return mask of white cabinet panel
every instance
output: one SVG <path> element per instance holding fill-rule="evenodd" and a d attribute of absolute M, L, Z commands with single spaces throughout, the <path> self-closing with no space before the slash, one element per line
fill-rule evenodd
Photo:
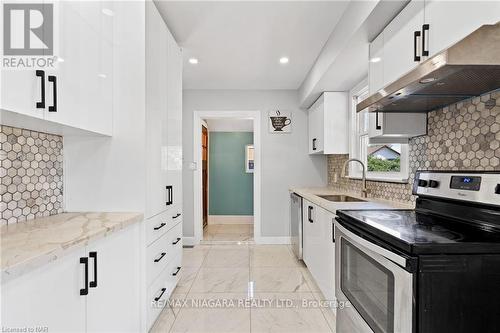
<path fill-rule="evenodd" d="M 422 25 L 424 24 L 424 1 L 411 1 L 394 19 L 384 30 L 384 74 L 383 76 L 385 85 L 394 81 L 418 65 L 420 60 L 415 60 L 413 55 L 421 56 L 421 36 L 417 37 L 416 50 L 415 49 L 415 41 L 414 32 L 421 34 Z"/>
<path fill-rule="evenodd" d="M 500 21 L 500 1 L 451 1 L 425 0 L 425 23 L 429 24 L 428 43 L 429 56 L 436 54 L 457 42 L 484 24 L 494 24 Z"/>
<path fill-rule="evenodd" d="M 44 115 L 44 110 L 41 106 L 37 107 L 37 103 L 42 102 L 42 77 L 36 77 L 36 70 L 5 70 L 1 69 L 1 89 L 0 108 L 5 110 L 14 112 L 40 119 L 43 119 Z"/>
<path fill-rule="evenodd" d="M 89 283 L 95 281 L 94 260 L 90 254 L 94 251 L 97 255 L 97 286 L 93 288 L 91 284 L 87 301 L 87 332 L 138 332 L 140 328 L 141 303 L 140 298 L 140 253 L 139 224 L 136 224 L 93 243 L 89 244 L 87 248 L 89 255 Z"/>
<path fill-rule="evenodd" d="M 348 153 L 348 97 L 347 93 L 341 92 L 324 92 L 308 111 L 309 141 L 309 154 L 339 154 Z"/>
<path fill-rule="evenodd" d="M 384 34 L 383 32 L 374 40 L 373 40 L 369 47 L 369 94 L 371 95 L 379 90 L 384 87 L 384 66 L 385 62 L 384 55 Z"/>
<path fill-rule="evenodd" d="M 80 289 L 84 287 L 84 265 L 80 263 L 80 258 L 86 256 L 85 248 L 82 248 L 24 275 L 2 284 L 1 301 L 2 305 L 2 327 L 48 327 L 49 332 L 84 332 L 86 325 L 86 296 L 80 295 Z"/>

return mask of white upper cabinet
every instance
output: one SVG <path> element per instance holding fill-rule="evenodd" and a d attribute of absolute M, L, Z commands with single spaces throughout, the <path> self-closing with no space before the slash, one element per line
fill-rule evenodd
<path fill-rule="evenodd" d="M 390 22 L 379 36 L 370 44 L 369 85 L 369 91 L 371 95 L 396 80 L 413 69 L 428 58 L 444 50 L 465 37 L 484 24 L 493 24 L 500 21 L 500 1 L 471 1 L 413 0 Z M 373 58 L 380 58 L 379 62 L 373 62 Z"/>
<path fill-rule="evenodd" d="M 384 33 L 382 33 L 369 45 L 369 93 L 370 95 L 376 92 L 384 86 L 383 75 L 385 59 L 384 58 Z"/>
<path fill-rule="evenodd" d="M 308 138 L 309 154 L 341 154 L 348 153 L 348 94 L 344 92 L 324 92 L 320 97 L 310 108 L 308 112 L 308 119 L 309 133 Z"/>
<path fill-rule="evenodd" d="M 32 123 L 33 129 L 42 129 L 47 122 L 105 135 L 112 135 L 113 99 L 113 46 L 112 42 L 113 32 L 112 1 L 57 1 L 53 3 L 54 27 L 54 53 L 52 59 L 55 66 L 31 70 L 2 71 L 1 109 L 37 119 L 43 119 L 45 123 Z M 19 122 L 13 126 L 23 126 Z"/>
<path fill-rule="evenodd" d="M 459 41 L 483 25 L 488 24 L 494 24 L 500 21 L 500 1 L 451 1 L 425 0 L 425 23 L 429 26 L 426 38 L 426 48 L 429 52 L 429 56 L 436 54 Z"/>
<path fill-rule="evenodd" d="M 389 24 L 383 31 L 384 47 L 383 86 L 394 81 L 418 65 L 421 58 L 421 31 L 424 20 L 424 1 L 411 1 Z"/>

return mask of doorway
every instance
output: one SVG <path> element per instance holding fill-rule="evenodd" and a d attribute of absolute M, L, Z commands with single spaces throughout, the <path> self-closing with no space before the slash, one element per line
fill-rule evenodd
<path fill-rule="evenodd" d="M 202 191 L 203 199 L 202 197 L 203 205 L 203 228 L 205 229 L 208 224 L 208 148 L 209 150 L 208 141 L 208 129 L 205 123 L 202 127 Z"/>
<path fill-rule="evenodd" d="M 193 121 L 195 164 L 201 166 L 195 170 L 193 178 L 194 192 L 194 218 L 195 244 L 204 243 L 233 242 L 249 242 L 258 241 L 260 234 L 261 184 L 260 153 L 260 111 L 195 111 Z M 234 129 L 235 123 L 246 123 L 250 130 Z M 234 126 L 227 129 L 228 124 Z"/>

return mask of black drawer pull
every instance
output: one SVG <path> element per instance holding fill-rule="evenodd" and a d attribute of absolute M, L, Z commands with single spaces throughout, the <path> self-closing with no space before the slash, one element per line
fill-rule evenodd
<path fill-rule="evenodd" d="M 316 145 L 317 138 L 313 138 L 312 141 L 312 149 L 313 151 L 317 150 Z"/>
<path fill-rule="evenodd" d="M 380 124 L 379 123 L 379 112 L 376 112 L 376 130 L 381 130 L 382 128 Z"/>
<path fill-rule="evenodd" d="M 420 37 L 421 33 L 420 31 L 415 31 L 414 34 L 414 62 L 418 62 L 422 59 L 421 58 L 417 53 L 418 45 L 418 40 L 416 40 Z"/>
<path fill-rule="evenodd" d="M 426 37 L 427 33 L 425 32 L 428 32 L 430 27 L 429 24 L 424 24 L 422 27 L 422 56 L 429 56 L 429 50 L 426 50 Z"/>
<path fill-rule="evenodd" d="M 178 212 L 176 215 L 171 218 L 175 219 L 181 216 L 180 212 L 179 214 Z"/>
<path fill-rule="evenodd" d="M 165 292 L 166 290 L 166 288 L 162 288 L 161 291 L 160 295 L 154 299 L 156 302 L 159 301 Z"/>
<path fill-rule="evenodd" d="M 173 201 L 173 190 L 172 185 L 168 185 L 170 186 L 166 186 L 167 194 L 167 199 L 166 204 L 167 206 L 172 205 Z"/>
<path fill-rule="evenodd" d="M 89 285 L 91 289 L 97 287 L 97 252 L 95 251 L 92 252 L 89 252 L 89 258 L 92 258 L 94 261 L 94 277 L 93 281 L 90 281 Z"/>
<path fill-rule="evenodd" d="M 178 243 L 180 243 L 178 242 L 182 239 L 181 238 L 177 238 L 176 241 L 172 242 L 173 245 L 176 245 Z"/>
<path fill-rule="evenodd" d="M 177 267 L 177 269 L 173 274 L 172 272 L 172 276 L 176 276 L 179 272 L 181 268 L 182 267 Z"/>
<path fill-rule="evenodd" d="M 80 260 L 80 264 L 84 264 L 85 275 L 84 282 L 84 288 L 82 289 L 80 289 L 80 295 L 88 295 L 88 290 L 89 292 L 88 285 L 88 258 L 86 257 L 81 257 Z"/>
<path fill-rule="evenodd" d="M 332 242 L 335 243 L 335 228 L 334 219 L 332 219 Z"/>
<path fill-rule="evenodd" d="M 312 206 L 308 206 L 308 220 L 311 224 L 312 223 L 314 222 L 312 218 L 312 212 L 313 208 Z"/>
<path fill-rule="evenodd" d="M 165 226 L 167 224 L 165 223 L 161 223 L 161 224 L 155 227 L 154 226 L 154 230 L 158 230 Z"/>
<path fill-rule="evenodd" d="M 154 262 L 158 262 L 161 261 L 166 254 L 165 252 L 162 252 L 160 256 L 159 258 L 158 256 L 158 258 L 154 260 Z"/>
<path fill-rule="evenodd" d="M 41 108 L 41 109 L 45 108 L 45 71 L 43 70 L 36 70 L 35 75 L 36 73 L 36 76 L 41 78 L 41 100 L 40 102 L 36 102 L 36 108 Z"/>
<path fill-rule="evenodd" d="M 57 80 L 56 76 L 53 76 L 49 75 L 48 77 L 48 81 L 53 83 L 53 105 L 51 106 L 49 106 L 48 111 L 51 112 L 57 112 Z"/>

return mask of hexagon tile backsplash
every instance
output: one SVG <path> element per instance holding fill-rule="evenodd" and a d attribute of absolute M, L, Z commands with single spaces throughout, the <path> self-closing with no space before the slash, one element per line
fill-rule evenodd
<path fill-rule="evenodd" d="M 366 186 L 371 190 L 370 197 L 379 198 L 403 202 L 415 202 L 415 197 L 411 194 L 415 171 L 428 169 L 437 170 L 500 170 L 500 90 L 451 105 L 429 113 L 428 122 L 428 135 L 411 139 L 409 143 L 409 164 L 410 176 L 408 184 L 368 181 Z M 335 183 L 335 174 L 340 175 L 343 164 L 349 155 L 329 155 L 328 160 L 328 182 L 330 187 L 344 191 L 361 191 L 361 181 L 341 178 Z"/>
<path fill-rule="evenodd" d="M 60 136 L 0 125 L 0 174 L 1 178 L 0 189 L 1 200 L 0 207 L 0 224 L 15 223 L 38 217 L 57 214 L 63 212 L 63 138 Z"/>

